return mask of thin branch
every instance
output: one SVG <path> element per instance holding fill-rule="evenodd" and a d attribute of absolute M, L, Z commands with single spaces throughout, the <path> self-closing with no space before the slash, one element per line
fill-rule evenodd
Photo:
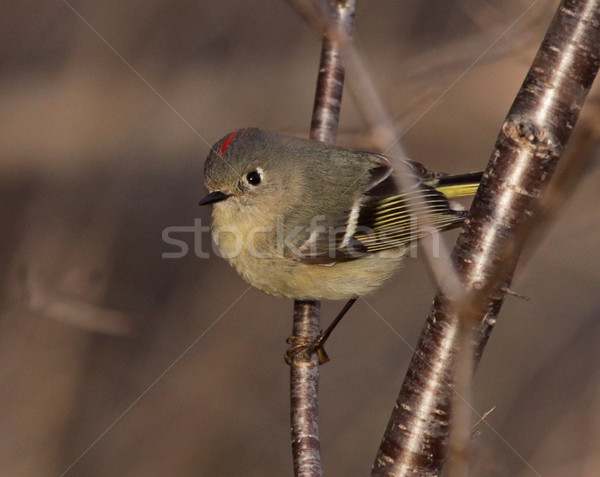
<path fill-rule="evenodd" d="M 323 475 L 322 470 L 318 421 L 318 388 L 319 374 L 318 357 L 314 353 L 310 356 L 294 354 L 290 362 L 290 407 L 292 450 L 295 476 L 309 477 Z M 293 328 L 293 336 L 314 340 L 318 335 L 320 328 L 320 301 L 295 301 L 294 305 Z"/>
<path fill-rule="evenodd" d="M 318 393 L 319 365 L 317 354 L 292 354 L 290 361 L 291 417 L 292 448 L 294 464 L 294 472 L 296 476 L 321 476 L 323 472 L 321 463 L 318 421 Z M 326 142 L 334 142 L 336 136 L 343 90 L 344 72 L 340 54 L 340 43 L 336 38 L 324 30 L 322 48 L 310 134 L 311 138 Z M 294 308 L 293 341 L 312 341 L 316 339 L 320 330 L 320 301 L 295 301 Z M 333 18 L 337 29 L 343 31 L 345 35 L 350 35 L 353 27 L 356 0 L 335 1 L 332 6 L 327 2 L 322 2 L 316 5 L 323 11 L 322 18 Z M 302 14 L 311 11 L 304 2 L 292 1 L 293 6 Z"/>
<path fill-rule="evenodd" d="M 334 143 L 337 132 L 344 82 L 345 72 L 341 57 L 340 42 L 326 32 L 323 37 L 323 41 L 311 125 L 310 138 L 325 142 Z M 350 0 L 343 2 L 337 2 L 334 13 L 327 16 L 334 18 L 336 26 L 346 35 L 350 36 L 353 28 L 356 0 Z"/>
<path fill-rule="evenodd" d="M 452 257 L 464 287 L 464 296 L 438 293 L 401 390 L 373 467 L 372 475 L 439 475 L 447 454 L 455 370 L 460 343 L 464 338 L 461 328 L 468 330 L 477 350 L 474 364 L 480 356 L 492 330 L 523 246 L 540 205 L 541 198 L 567 142 L 598 68 L 600 45 L 600 0 L 563 0 L 558 9 L 527 76 L 504 122 L 478 193 L 471 208 L 471 217 L 460 236 Z"/>

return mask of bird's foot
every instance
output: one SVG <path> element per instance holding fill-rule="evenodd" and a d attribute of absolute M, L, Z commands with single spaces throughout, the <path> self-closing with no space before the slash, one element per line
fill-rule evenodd
<path fill-rule="evenodd" d="M 291 336 L 285 341 L 290 345 L 285 355 L 285 360 L 288 365 L 291 365 L 293 361 L 310 362 L 314 353 L 317 354 L 319 364 L 324 364 L 330 360 L 324 348 L 324 336 L 321 331 L 315 339 L 310 339 L 305 337 L 295 336 Z"/>

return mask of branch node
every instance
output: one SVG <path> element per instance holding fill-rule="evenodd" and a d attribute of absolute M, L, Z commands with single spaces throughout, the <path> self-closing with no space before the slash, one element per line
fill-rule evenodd
<path fill-rule="evenodd" d="M 557 142 L 547 128 L 541 127 L 534 123 L 531 119 L 522 117 L 509 117 L 504 123 L 502 127 L 502 131 L 507 138 L 522 146 L 537 150 L 538 154 L 546 155 L 546 151 L 552 152 L 556 147 Z"/>

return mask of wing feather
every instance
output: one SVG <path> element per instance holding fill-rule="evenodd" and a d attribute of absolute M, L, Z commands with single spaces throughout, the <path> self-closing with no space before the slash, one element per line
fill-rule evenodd
<path fill-rule="evenodd" d="M 454 209 L 444 193 L 436 189 L 437 184 L 447 189 L 452 186 L 452 177 L 429 171 L 421 164 L 409 161 L 405 161 L 411 174 L 408 179 L 411 185 L 408 189 L 398 193 L 398 187 L 390 175 L 392 170 L 390 163 L 386 157 L 371 153 L 368 158 L 371 162 L 366 182 L 362 177 L 362 193 L 355 195 L 353 201 L 349 202 L 346 210 L 325 216 L 323 227 L 309 230 L 301 248 L 302 254 L 294 257 L 304 263 L 319 264 L 328 264 L 361 258 L 366 255 L 389 249 L 405 247 L 433 231 L 441 231 L 459 227 L 464 221 L 467 212 Z"/>

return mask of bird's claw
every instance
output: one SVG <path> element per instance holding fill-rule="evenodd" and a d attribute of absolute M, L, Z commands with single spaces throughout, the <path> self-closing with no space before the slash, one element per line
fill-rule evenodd
<path fill-rule="evenodd" d="M 307 362 L 311 361 L 313 353 L 317 354 L 319 364 L 324 364 L 330 360 L 324 348 L 323 337 L 322 331 L 318 336 L 314 339 L 291 335 L 286 341 L 290 346 L 286 352 L 285 356 L 285 360 L 288 365 L 291 365 L 293 361 Z"/>

